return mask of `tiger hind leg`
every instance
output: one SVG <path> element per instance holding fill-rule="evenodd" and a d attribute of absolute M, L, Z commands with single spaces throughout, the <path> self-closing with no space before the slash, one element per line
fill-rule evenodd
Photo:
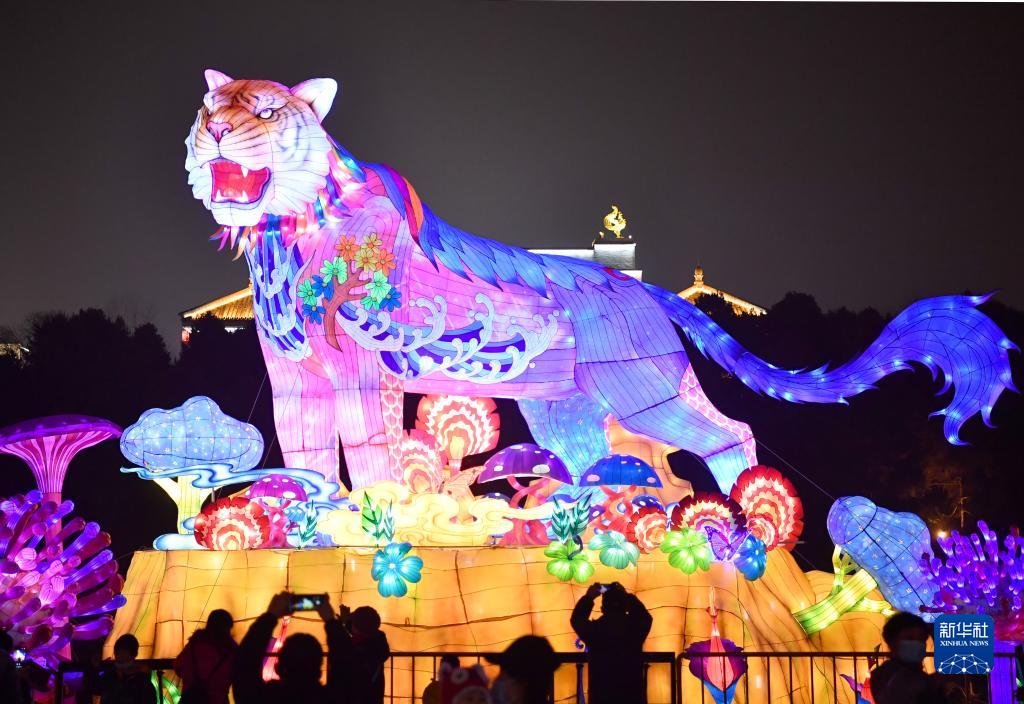
<path fill-rule="evenodd" d="M 603 399 L 611 408 L 612 413 L 625 429 L 694 454 L 706 463 L 722 493 L 729 493 L 739 474 L 755 459 L 753 437 L 748 426 L 727 418 L 712 406 L 700 387 L 683 353 L 652 358 L 590 365 L 578 379 L 589 395 Z"/>
<path fill-rule="evenodd" d="M 551 451 L 564 461 L 571 474 L 578 479 L 595 461 L 611 453 L 605 427 L 605 421 L 608 411 L 583 394 L 579 393 L 562 400 L 550 401 L 526 399 L 519 400 L 518 406 L 527 423 L 536 443 L 542 447 Z"/>

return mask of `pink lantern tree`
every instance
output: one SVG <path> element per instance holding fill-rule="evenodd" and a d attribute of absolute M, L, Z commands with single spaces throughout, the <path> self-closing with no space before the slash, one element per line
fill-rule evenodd
<path fill-rule="evenodd" d="M 45 499 L 60 504 L 62 497 L 62 489 L 68 466 L 78 452 L 105 440 L 120 437 L 122 429 L 110 421 L 95 417 L 78 415 L 59 415 L 38 418 L 22 422 L 0 429 L 0 452 L 17 456 L 28 464 Z"/>
<path fill-rule="evenodd" d="M 105 440 L 119 437 L 122 431 L 120 427 L 105 419 L 81 415 L 56 415 L 37 418 L 25 421 L 0 429 L 0 452 L 17 456 L 27 463 L 45 500 L 60 504 L 62 500 L 62 489 L 69 464 L 78 452 Z M 60 529 L 60 523 L 56 522 L 49 535 L 55 535 Z"/>
<path fill-rule="evenodd" d="M 414 429 L 404 433 L 398 444 L 398 458 L 404 484 L 414 493 L 439 493 L 444 480 L 445 454 L 439 447 L 435 438 L 421 430 Z"/>

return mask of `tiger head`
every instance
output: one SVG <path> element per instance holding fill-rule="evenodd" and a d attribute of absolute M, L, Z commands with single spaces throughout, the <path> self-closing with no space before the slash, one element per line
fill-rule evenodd
<path fill-rule="evenodd" d="M 337 82 L 324 78 L 309 80 L 290 88 L 274 82 L 261 80 L 235 80 L 215 70 L 206 70 L 208 90 L 186 141 L 185 165 L 195 198 L 202 200 L 220 225 L 231 227 L 255 226 L 266 215 L 285 215 L 302 212 L 324 186 L 329 170 L 330 139 L 320 124 L 336 98 Z"/>

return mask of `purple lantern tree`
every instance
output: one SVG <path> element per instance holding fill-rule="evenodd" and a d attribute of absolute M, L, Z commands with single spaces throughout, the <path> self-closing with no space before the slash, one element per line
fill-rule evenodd
<path fill-rule="evenodd" d="M 95 417 L 78 415 L 59 415 L 31 419 L 0 429 L 0 452 L 17 456 L 28 464 L 45 499 L 59 504 L 62 498 L 61 493 L 68 466 L 77 453 L 102 441 L 121 436 L 121 428 L 110 421 Z"/>
<path fill-rule="evenodd" d="M 1024 541 L 1015 525 L 1001 542 L 985 522 L 978 520 L 978 532 L 965 536 L 954 530 L 948 537 L 937 539 L 946 560 L 925 555 L 921 562 L 925 574 L 936 589 L 933 603 L 921 610 L 934 613 L 967 614 L 986 614 L 992 617 L 995 625 L 996 651 L 1011 652 L 1014 645 L 1024 642 Z M 1008 658 L 997 658 L 990 682 L 993 689 L 991 701 L 1011 701 L 1012 665 Z M 995 688 L 1006 688 L 998 693 Z"/>

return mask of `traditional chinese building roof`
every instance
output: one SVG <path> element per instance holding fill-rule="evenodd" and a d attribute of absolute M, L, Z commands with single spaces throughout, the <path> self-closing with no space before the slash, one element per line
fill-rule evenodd
<path fill-rule="evenodd" d="M 697 266 L 694 272 L 694 280 L 692 285 L 679 293 L 679 296 L 693 303 L 702 296 L 716 296 L 720 297 L 730 304 L 737 315 L 750 315 L 759 316 L 765 314 L 765 309 L 750 302 L 710 286 L 704 282 L 704 272 L 701 266 Z"/>
<path fill-rule="evenodd" d="M 224 321 L 245 321 L 254 319 L 252 304 L 252 290 L 250 286 L 235 292 L 218 298 L 203 304 L 195 308 L 184 311 L 180 313 L 183 323 L 208 315 Z"/>

